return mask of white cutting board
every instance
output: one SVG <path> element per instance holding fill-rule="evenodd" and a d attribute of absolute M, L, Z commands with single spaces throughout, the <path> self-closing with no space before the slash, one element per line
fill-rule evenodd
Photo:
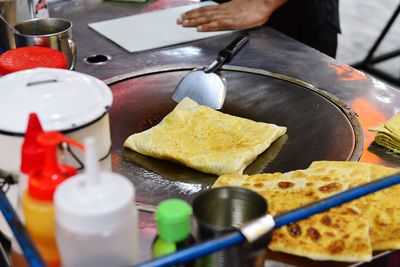
<path fill-rule="evenodd" d="M 209 1 L 172 8 L 120 18 L 88 24 L 91 28 L 130 52 L 135 52 L 168 46 L 201 39 L 224 34 L 231 31 L 205 32 L 197 32 L 195 28 L 186 28 L 176 24 L 177 18 L 183 13 L 197 7 L 214 4 L 214 2 Z"/>

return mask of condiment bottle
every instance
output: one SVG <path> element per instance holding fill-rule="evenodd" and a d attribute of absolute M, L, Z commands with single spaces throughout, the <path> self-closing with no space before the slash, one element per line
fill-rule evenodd
<path fill-rule="evenodd" d="M 116 267 L 129 266 L 136 262 L 138 249 L 138 214 L 134 202 L 134 187 L 128 179 L 116 173 L 99 172 L 94 143 L 94 139 L 86 139 L 85 144 L 85 171 L 64 183 L 56 190 L 55 199 L 57 234 L 57 242 L 61 255 L 63 267 Z"/>
<path fill-rule="evenodd" d="M 64 165 L 60 165 L 57 160 L 57 147 L 60 143 L 65 142 L 83 149 L 82 145 L 64 137 L 61 133 L 55 132 L 45 132 L 38 135 L 38 142 L 43 146 L 44 152 L 44 162 L 43 166 L 30 172 L 28 180 L 28 189 L 24 194 L 22 198 L 22 207 L 25 219 L 25 225 L 27 229 L 45 262 L 50 267 L 55 267 L 60 266 L 60 260 L 56 244 L 55 235 L 55 225 L 53 199 L 54 193 L 57 187 L 69 177 L 76 174 L 76 170 L 70 166 Z"/>
<path fill-rule="evenodd" d="M 18 183 L 17 208 L 17 214 L 22 223 L 24 222 L 24 218 L 21 205 L 22 197 L 27 188 L 28 182 L 28 176 L 30 172 L 39 167 L 43 166 L 44 160 L 44 153 L 43 146 L 38 142 L 37 138 L 39 134 L 44 133 L 38 117 L 36 113 L 30 113 L 29 116 L 27 128 L 25 133 L 21 151 L 21 165 Z M 12 255 L 15 262 L 16 258 L 14 257 L 23 257 L 21 249 L 14 238 L 12 241 L 12 248 L 15 253 L 17 253 Z"/>
<path fill-rule="evenodd" d="M 190 232 L 190 219 L 192 212 L 191 206 L 185 201 L 178 199 L 169 199 L 160 203 L 156 210 L 155 216 L 157 232 L 157 236 L 153 242 L 152 247 L 152 254 L 153 258 L 161 257 L 162 256 L 173 253 L 182 248 L 193 244 L 194 240 Z M 189 263 L 184 266 L 194 266 L 193 262 Z"/>
<path fill-rule="evenodd" d="M 37 139 L 40 134 L 43 133 L 43 130 L 38 117 L 36 113 L 30 113 L 26 133 L 25 133 L 21 151 L 21 166 L 19 179 L 18 184 L 18 205 L 20 205 L 21 199 L 23 194 L 26 190 L 28 185 L 28 177 L 29 173 L 38 168 L 44 165 L 44 150 L 42 146 Z M 22 218 L 19 219 L 23 220 Z"/>

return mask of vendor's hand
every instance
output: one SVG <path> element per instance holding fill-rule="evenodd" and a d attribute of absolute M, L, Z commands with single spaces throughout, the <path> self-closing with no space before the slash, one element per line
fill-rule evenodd
<path fill-rule="evenodd" d="M 221 30 L 244 29 L 252 28 L 263 24 L 267 21 L 274 11 L 284 4 L 288 0 L 232 0 L 229 2 L 218 5 L 212 5 L 199 8 L 189 11 L 181 15 L 181 16 L 177 21 L 177 23 L 185 27 L 197 27 L 197 31 L 216 31 Z"/>

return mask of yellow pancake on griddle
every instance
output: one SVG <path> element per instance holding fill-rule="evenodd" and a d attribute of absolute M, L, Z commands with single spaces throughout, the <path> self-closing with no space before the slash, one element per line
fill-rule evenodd
<path fill-rule="evenodd" d="M 157 125 L 143 132 L 131 135 L 125 142 L 124 146 L 142 154 L 162 159 L 174 161 L 203 172 L 219 175 L 232 173 L 241 174 L 246 167 L 260 154 L 268 148 L 272 143 L 286 132 L 286 127 L 255 121 L 226 114 L 198 104 L 186 97 Z"/>
<path fill-rule="evenodd" d="M 391 250 L 400 249 L 400 185 L 399 185 L 378 192 L 366 197 L 369 206 L 370 228 L 370 233 L 373 250 Z M 332 168 L 337 168 L 342 170 L 342 172 L 346 172 L 357 169 L 360 171 L 369 168 L 371 172 L 371 180 L 377 179 L 397 173 L 400 173 L 400 169 L 387 167 L 375 164 L 353 162 L 318 161 L 320 162 L 315 162 L 309 167 L 316 169 L 324 169 L 328 165 Z"/>
<path fill-rule="evenodd" d="M 272 241 L 268 247 L 272 250 L 302 256 L 317 260 L 354 261 L 371 261 L 372 253 L 369 234 L 368 206 L 364 200 L 357 200 L 322 214 L 316 215 L 292 225 L 283 227 L 274 231 Z M 219 177 L 213 186 L 242 186 L 253 190 L 259 193 L 268 200 L 269 210 L 272 215 L 276 215 L 322 199 L 347 189 L 359 183 L 368 182 L 370 178 L 370 171 L 367 167 L 364 171 L 355 172 L 355 182 L 347 182 L 351 179 L 344 173 L 334 170 L 317 171 L 303 170 L 294 171 L 286 173 L 260 174 L 250 176 L 246 175 L 224 175 Z"/>
<path fill-rule="evenodd" d="M 350 215 L 345 215 L 333 212 L 325 212 L 311 217 L 307 219 L 283 227 L 274 231 L 272 239 L 269 248 L 274 251 L 277 251 L 305 257 L 316 260 L 327 260 L 351 262 L 368 261 L 372 260 L 372 251 L 370 241 L 368 219 L 364 216 Z"/>

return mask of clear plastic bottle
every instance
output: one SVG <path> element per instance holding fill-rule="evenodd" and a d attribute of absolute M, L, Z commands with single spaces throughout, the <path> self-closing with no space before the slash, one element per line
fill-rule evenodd
<path fill-rule="evenodd" d="M 63 267 L 122 267 L 129 266 L 135 263 L 138 250 L 138 213 L 134 204 L 134 187 L 128 179 L 116 173 L 98 172 L 98 165 L 95 155 L 93 139 L 85 141 L 86 154 L 85 159 L 85 172 L 76 176 L 62 184 L 55 193 L 55 198 L 57 233 L 57 243 L 61 255 Z"/>

